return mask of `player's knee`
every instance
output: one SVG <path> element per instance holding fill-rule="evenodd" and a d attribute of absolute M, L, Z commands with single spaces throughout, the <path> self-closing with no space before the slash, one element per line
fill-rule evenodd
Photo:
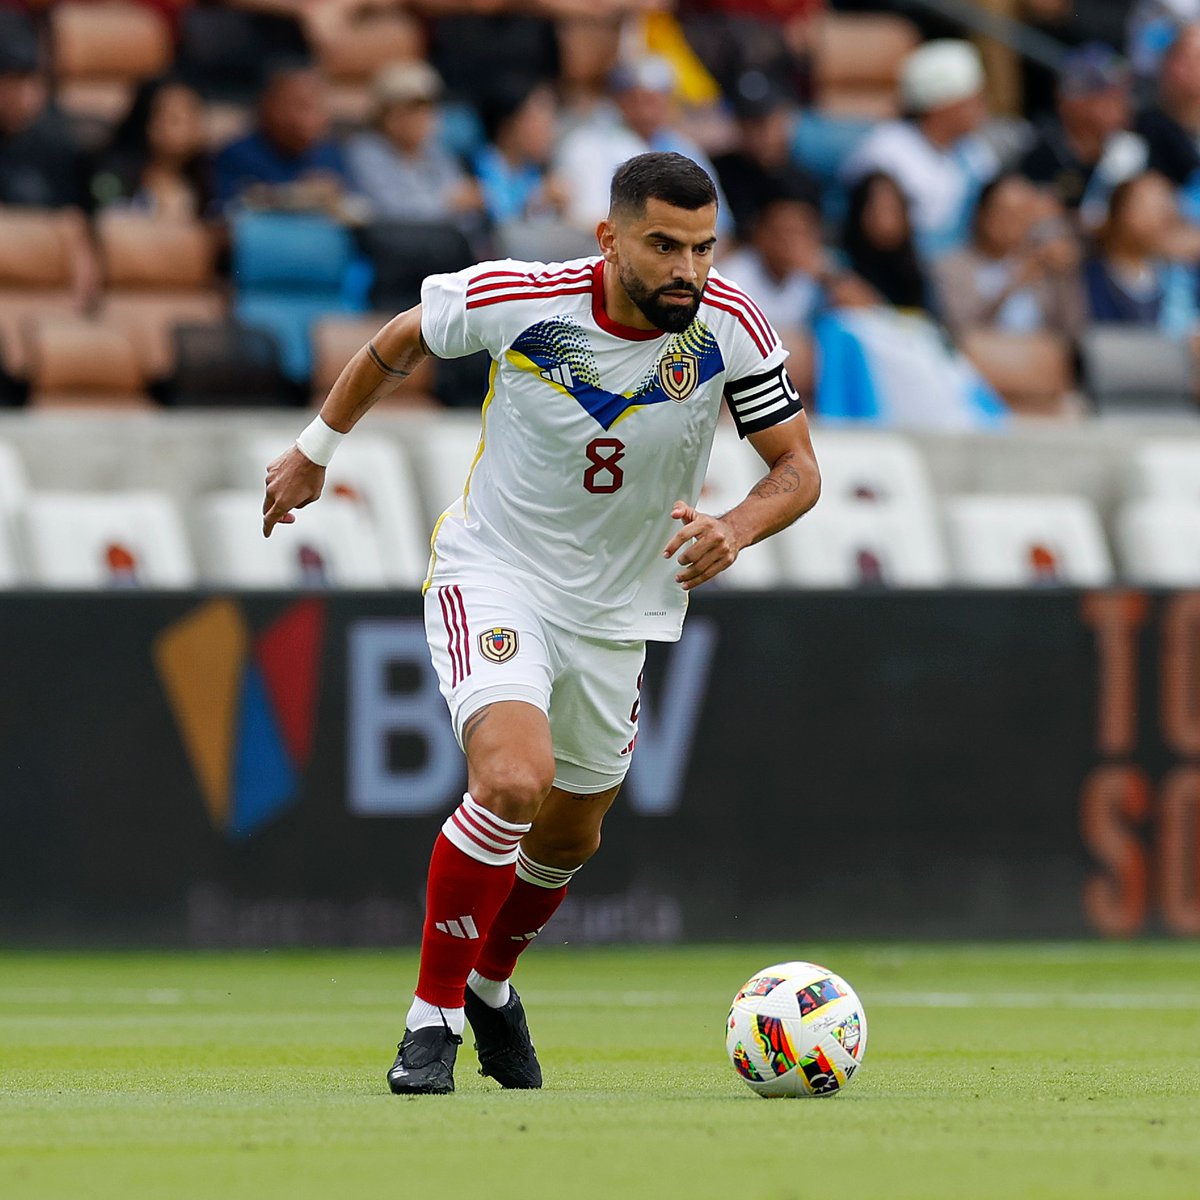
<path fill-rule="evenodd" d="M 546 861 L 543 865 L 557 867 L 575 867 L 586 863 L 599 849 L 601 842 L 601 834 L 599 828 L 583 830 L 574 829 L 539 831 L 539 852 Z"/>
<path fill-rule="evenodd" d="M 533 822 L 553 783 L 554 775 L 553 760 L 545 764 L 535 761 L 511 761 L 490 765 L 480 770 L 472 784 L 472 795 L 476 802 L 505 820 L 517 823 Z"/>

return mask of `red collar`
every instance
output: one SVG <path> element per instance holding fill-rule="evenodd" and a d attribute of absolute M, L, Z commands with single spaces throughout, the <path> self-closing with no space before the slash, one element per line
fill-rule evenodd
<path fill-rule="evenodd" d="M 665 331 L 657 329 L 640 329 L 619 323 L 610 318 L 606 311 L 604 301 L 604 274 L 605 262 L 602 258 L 594 267 L 592 285 L 592 315 L 597 325 L 606 332 L 626 340 L 637 341 L 649 340 L 663 336 Z"/>

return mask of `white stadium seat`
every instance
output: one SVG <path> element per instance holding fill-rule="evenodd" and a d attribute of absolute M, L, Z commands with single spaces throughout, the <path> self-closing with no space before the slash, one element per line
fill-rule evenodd
<path fill-rule="evenodd" d="M 1190 587 L 1200 586 L 1200 499 L 1191 500 L 1164 496 L 1150 496 L 1127 502 L 1119 512 L 1116 524 L 1116 544 L 1125 576 L 1132 582 L 1148 585 Z"/>
<path fill-rule="evenodd" d="M 397 445 L 381 435 L 359 434 L 342 444 L 327 471 L 325 489 L 318 507 L 349 504 L 373 526 L 378 539 L 384 582 L 399 587 L 417 587 L 423 582 L 428 566 L 430 524 L 427 519 L 408 460 Z M 243 476 L 238 482 L 249 488 L 262 487 L 266 464 L 280 453 L 279 439 L 262 435 L 251 440 L 245 448 Z"/>
<path fill-rule="evenodd" d="M 23 524 L 26 536 L 32 582 L 43 586 L 70 589 L 97 589 L 127 587 L 186 588 L 195 585 L 196 575 L 181 518 L 173 502 L 163 493 L 142 491 L 116 492 L 60 492 L 31 492 L 26 502 Z"/>
<path fill-rule="evenodd" d="M 1132 460 L 1132 469 L 1135 493 L 1139 495 L 1170 497 L 1200 502 L 1200 438 L 1178 438 L 1169 440 L 1155 439 L 1143 441 L 1135 447 Z"/>
<path fill-rule="evenodd" d="M 386 586 L 378 538 L 372 525 L 355 504 L 315 504 L 297 512 L 294 525 L 277 525 L 269 539 L 262 537 L 262 498 L 259 490 L 217 492 L 199 500 L 195 524 L 197 550 L 204 581 L 212 585 L 242 588 L 300 588 L 345 587 L 373 588 Z"/>
<path fill-rule="evenodd" d="M 28 482 L 23 462 L 14 448 L 6 443 L 0 443 L 0 587 L 13 587 L 24 581 L 24 575 L 18 550 L 17 533 L 17 522 L 24 507 L 28 491 Z"/>
<path fill-rule="evenodd" d="M 0 515 L 13 515 L 23 507 L 29 490 L 28 480 L 22 459 L 14 448 L 6 443 L 0 443 Z"/>
<path fill-rule="evenodd" d="M 8 523 L 0 520 L 0 589 L 19 587 L 24 581 L 24 573 L 16 551 L 15 541 Z"/>
<path fill-rule="evenodd" d="M 910 511 L 921 510 L 935 521 L 937 512 L 934 491 L 923 459 L 915 447 L 900 435 L 868 431 L 823 430 L 818 427 L 813 434 L 814 446 L 822 477 L 822 499 L 845 502 L 866 501 L 879 505 L 898 506 Z"/>
<path fill-rule="evenodd" d="M 1113 568 L 1101 524 L 1092 503 L 1074 495 L 996 495 L 978 494 L 950 498 L 944 503 L 951 552 L 958 581 L 973 586 L 1010 587 L 1053 585 L 1101 586 L 1112 582 Z"/>
<path fill-rule="evenodd" d="M 781 552 L 785 581 L 799 586 L 833 588 L 865 586 L 913 587 L 939 587 L 950 581 L 946 557 L 935 525 L 913 520 L 902 507 L 821 499 L 816 508 L 775 538 Z"/>
<path fill-rule="evenodd" d="M 469 417 L 455 414 L 418 426 L 409 436 L 424 498 L 431 531 L 438 516 L 461 495 L 481 440 L 480 420 L 476 414 Z"/>
<path fill-rule="evenodd" d="M 949 583 L 950 575 L 934 494 L 923 460 L 911 444 L 898 435 L 872 432 L 822 431 L 813 438 L 822 478 L 822 497 L 814 510 L 775 538 L 786 582 L 807 587 L 875 586 L 934 587 Z"/>
<path fill-rule="evenodd" d="M 720 515 L 741 502 L 766 472 L 767 468 L 748 441 L 739 438 L 735 430 L 727 426 L 720 426 L 717 430 L 705 481 L 698 505 L 702 512 Z M 777 548 L 772 538 L 741 551 L 734 566 L 717 577 L 712 584 L 734 588 L 769 588 L 779 584 L 780 574 Z"/>

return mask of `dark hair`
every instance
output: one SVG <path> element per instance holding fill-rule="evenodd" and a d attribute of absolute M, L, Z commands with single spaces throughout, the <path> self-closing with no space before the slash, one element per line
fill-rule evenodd
<path fill-rule="evenodd" d="M 902 245 L 890 249 L 878 246 L 868 235 L 863 219 L 873 189 L 882 183 L 893 188 L 902 200 L 908 221 L 908 204 L 895 178 L 883 172 L 872 172 L 861 179 L 851 190 L 843 233 L 843 248 L 855 273 L 876 289 L 889 303 L 902 307 L 929 308 L 929 298 L 926 280 L 914 246 L 910 223 Z"/>
<path fill-rule="evenodd" d="M 545 86 L 545 82 L 524 75 L 504 74 L 492 80 L 476 106 L 487 141 L 494 143 L 507 125 L 523 108 L 538 89 Z"/>
<path fill-rule="evenodd" d="M 707 172 L 691 159 L 675 152 L 651 152 L 638 155 L 624 162 L 613 175 L 610 191 L 610 213 L 622 212 L 629 215 L 642 215 L 648 200 L 659 200 L 676 207 L 693 211 L 718 202 L 715 184 Z"/>
<path fill-rule="evenodd" d="M 133 196 L 140 188 L 142 175 L 150 158 L 149 129 L 155 104 L 160 94 L 169 88 L 181 88 L 195 92 L 194 88 L 179 75 L 170 74 L 143 81 L 137 88 L 127 113 L 116 128 L 98 161 L 92 182 L 93 198 L 102 203 Z M 211 196 L 210 162 L 207 154 L 202 149 L 182 166 L 182 174 L 196 195 L 199 210 L 202 214 Z"/>
<path fill-rule="evenodd" d="M 971 218 L 971 226 L 973 234 L 978 234 L 983 213 L 988 207 L 998 191 L 1006 185 L 1015 181 L 1025 181 L 1026 177 L 1015 171 L 1004 171 L 990 179 L 980 190 L 975 201 L 975 205 Z"/>

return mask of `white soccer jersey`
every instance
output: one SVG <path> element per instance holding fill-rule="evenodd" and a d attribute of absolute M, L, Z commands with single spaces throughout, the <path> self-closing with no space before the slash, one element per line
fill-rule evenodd
<path fill-rule="evenodd" d="M 794 417 L 802 406 L 781 365 L 788 354 L 755 303 L 713 269 L 696 320 L 682 333 L 635 329 L 614 323 L 603 309 L 603 259 L 591 258 L 553 264 L 500 261 L 426 278 L 422 290 L 422 336 L 433 355 L 450 358 L 486 350 L 493 360 L 478 452 L 462 495 L 440 518 L 434 530 L 428 586 L 481 577 L 531 596 L 553 622 L 571 631 L 601 638 L 671 640 L 679 638 L 687 596 L 674 577 L 680 568 L 662 552 L 678 526 L 669 516 L 676 499 L 696 504 L 705 475 L 723 393 L 742 435 Z"/>

